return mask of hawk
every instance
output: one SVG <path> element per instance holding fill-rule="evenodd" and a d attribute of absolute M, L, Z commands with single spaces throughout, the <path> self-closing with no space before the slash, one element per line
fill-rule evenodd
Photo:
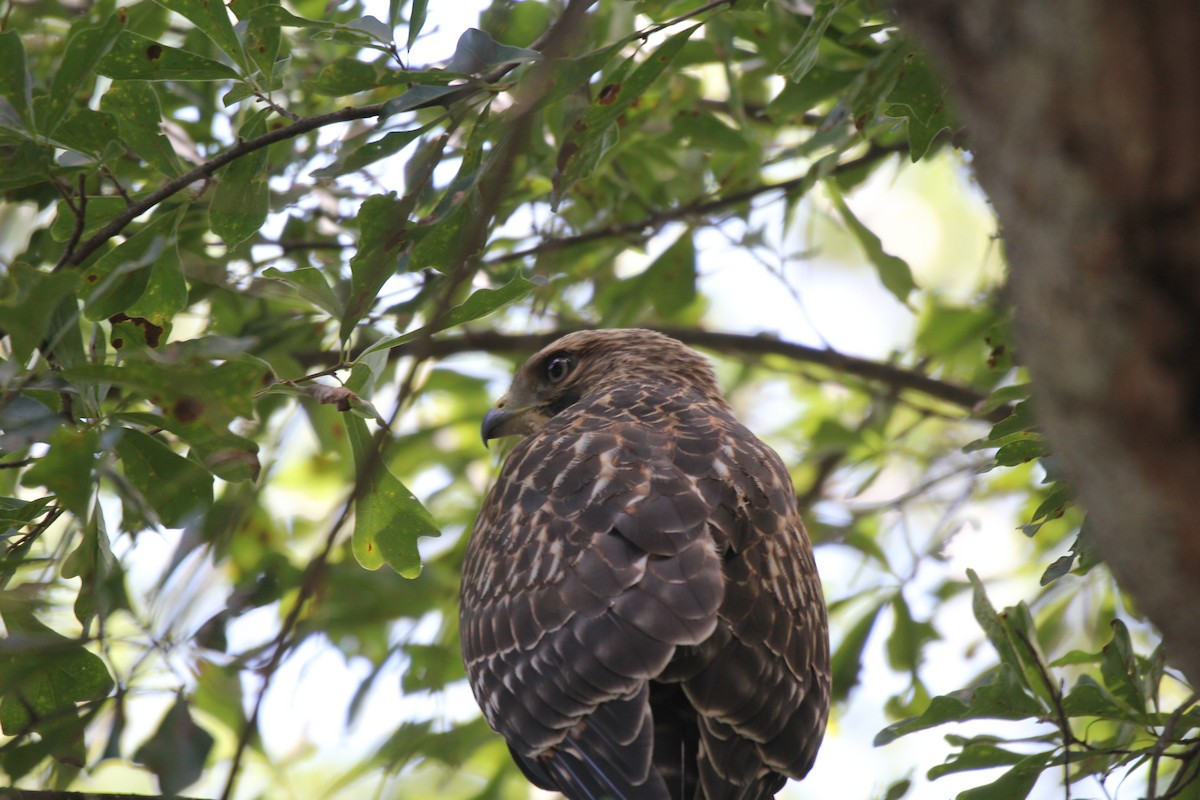
<path fill-rule="evenodd" d="M 466 551 L 460 606 L 461 637 L 469 683 L 488 723 L 506 739 L 515 761 L 532 783 L 576 800 L 757 800 L 773 797 L 786 781 L 809 773 L 825 728 L 830 696 L 828 625 L 820 582 L 788 472 L 778 455 L 735 419 L 706 358 L 676 340 L 649 330 L 586 330 L 565 335 L 530 358 L 517 372 L 509 391 L 482 420 L 483 441 L 510 435 L 524 436 L 514 447 L 484 503 Z"/>

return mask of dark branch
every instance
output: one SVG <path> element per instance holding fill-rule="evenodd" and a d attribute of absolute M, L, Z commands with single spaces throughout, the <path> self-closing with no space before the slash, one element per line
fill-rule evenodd
<path fill-rule="evenodd" d="M 929 376 L 911 369 L 842 353 L 828 348 L 817 348 L 766 336 L 715 332 L 692 328 L 659 327 L 657 329 L 687 344 L 729 356 L 746 357 L 778 356 L 795 362 L 820 366 L 841 374 L 862 378 L 898 390 L 916 392 L 961 408 L 982 420 L 996 422 L 1011 414 L 1011 408 L 1004 406 L 982 415 L 976 410 L 987 397 L 985 392 Z M 464 331 L 461 335 L 406 342 L 390 350 L 391 357 L 442 358 L 461 353 L 474 352 L 530 354 L 573 329 L 564 328 L 543 333 L 507 334 L 494 331 Z M 337 353 L 298 354 L 298 362 L 307 368 L 329 367 L 339 362 Z"/>
<path fill-rule="evenodd" d="M 653 212 L 638 220 L 608 226 L 568 237 L 548 239 L 537 245 L 496 256 L 488 260 L 489 264 L 503 263 L 586 244 L 598 240 L 631 236 L 643 239 L 655 233 L 670 222 L 703 216 L 728 209 L 767 194 L 778 192 L 786 195 L 810 186 L 822 177 L 832 177 L 871 165 L 895 153 L 907 151 L 907 145 L 884 146 L 873 144 L 862 156 L 829 168 L 818 164 L 813 166 L 803 175 L 782 182 L 757 186 L 677 208 Z"/>

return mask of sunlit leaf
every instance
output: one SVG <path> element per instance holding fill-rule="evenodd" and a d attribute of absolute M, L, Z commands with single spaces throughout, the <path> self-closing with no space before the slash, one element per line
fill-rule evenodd
<path fill-rule="evenodd" d="M 245 54 L 234 28 L 225 5 L 221 0 L 154 0 L 161 5 L 185 17 L 207 36 L 237 64 L 246 67 Z"/>
<path fill-rule="evenodd" d="M 362 418 L 346 414 L 345 420 L 358 467 L 359 492 L 355 500 L 355 522 L 352 542 L 354 554 L 363 567 L 373 570 L 387 564 L 404 577 L 413 578 L 420 574 L 421 562 L 417 546 L 417 538 L 440 536 L 440 530 L 430 514 L 406 486 L 397 479 L 375 454 L 372 438 Z"/>
<path fill-rule="evenodd" d="M 128 31 L 121 34 L 114 45 L 97 67 L 99 73 L 117 80 L 167 81 L 184 79 L 201 81 L 238 79 L 238 73 L 226 65 L 181 49 L 169 46 Z"/>

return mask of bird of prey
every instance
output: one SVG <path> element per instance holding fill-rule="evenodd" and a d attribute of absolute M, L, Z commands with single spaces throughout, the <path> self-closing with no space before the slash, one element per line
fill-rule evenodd
<path fill-rule="evenodd" d="M 469 683 L 488 723 L 506 739 L 516 762 L 532 783 L 578 800 L 762 800 L 811 769 L 824 732 L 830 696 L 828 624 L 821 586 L 788 473 L 779 456 L 734 418 L 706 358 L 676 340 L 646 329 L 580 331 L 568 334 L 531 357 L 517 372 L 510 388 L 483 420 L 483 439 L 519 436 L 483 506 L 467 548 L 461 593 L 460 630 Z"/>

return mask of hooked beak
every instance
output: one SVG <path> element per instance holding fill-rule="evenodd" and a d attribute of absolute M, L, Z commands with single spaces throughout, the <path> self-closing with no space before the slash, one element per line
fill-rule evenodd
<path fill-rule="evenodd" d="M 537 429 L 537 414 L 533 412 L 533 406 L 525 406 L 511 407 L 509 397 L 505 395 L 499 399 L 495 405 L 484 417 L 481 426 L 481 435 L 485 448 L 490 440 L 511 435 L 526 435 Z"/>

